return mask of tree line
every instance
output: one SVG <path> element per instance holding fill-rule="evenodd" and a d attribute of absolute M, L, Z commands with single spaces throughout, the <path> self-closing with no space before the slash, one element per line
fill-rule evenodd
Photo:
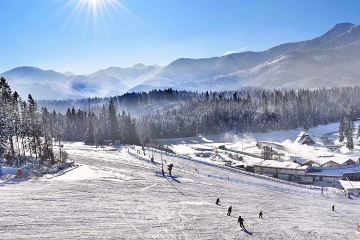
<path fill-rule="evenodd" d="M 141 116 L 137 120 L 138 126 L 147 131 L 146 133 L 153 138 L 164 138 L 185 137 L 194 136 L 198 134 L 220 134 L 226 132 L 264 132 L 276 130 L 285 130 L 299 128 L 306 130 L 317 125 L 337 122 L 346 115 L 352 122 L 360 115 L 360 87 L 352 87 L 309 90 L 302 89 L 298 90 L 255 90 L 219 92 L 210 92 L 200 93 L 185 100 L 173 108 Z"/>
<path fill-rule="evenodd" d="M 0 153 L 7 164 L 19 164 L 24 160 L 26 155 L 30 156 L 37 160 L 40 163 L 49 162 L 47 163 L 53 164 L 57 161 L 61 161 L 61 158 L 56 159 L 54 155 L 53 146 L 53 141 L 59 140 L 54 136 L 50 135 L 49 130 L 51 123 L 46 120 L 44 110 L 40 113 L 35 100 L 32 97 L 30 93 L 28 96 L 27 101 L 24 101 L 16 91 L 13 92 L 10 87 L 5 78 L 1 77 L 0 80 Z M 63 156 L 65 159 L 65 154 Z"/>
<path fill-rule="evenodd" d="M 0 107 L 0 152 L 9 163 L 16 161 L 16 153 L 22 157 L 27 153 L 34 158 L 51 163 L 62 160 L 54 156 L 54 146 L 61 146 L 61 141 L 82 141 L 90 145 L 101 145 L 118 140 L 123 144 L 146 145 L 154 139 L 188 137 L 200 134 L 219 134 L 227 132 L 264 132 L 268 131 L 294 129 L 300 127 L 304 129 L 341 120 L 341 130 L 350 140 L 349 124 L 360 115 L 360 88 L 356 86 L 340 88 L 321 88 L 314 90 L 305 89 L 295 90 L 278 90 L 245 89 L 234 91 L 210 92 L 189 92 L 170 89 L 162 90 L 154 90 L 149 92 L 129 93 L 116 97 L 57 101 L 40 101 L 40 108 L 29 93 L 27 101 L 23 101 L 16 91 L 12 91 L 6 80 L 2 77 L 0 83 Z"/>

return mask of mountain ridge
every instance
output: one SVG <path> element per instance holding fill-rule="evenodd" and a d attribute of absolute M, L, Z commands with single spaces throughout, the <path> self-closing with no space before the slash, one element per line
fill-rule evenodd
<path fill-rule="evenodd" d="M 5 77 L 14 88 L 26 86 L 28 91 L 34 91 L 35 97 L 40 99 L 49 98 L 52 93 L 58 98 L 104 97 L 113 94 L 121 94 L 131 91 L 147 91 L 151 88 L 161 89 L 170 87 L 174 89 L 196 91 L 213 90 L 234 90 L 244 87 L 285 88 L 311 88 L 356 85 L 360 85 L 360 77 L 356 70 L 360 68 L 360 24 L 338 23 L 325 33 L 313 39 L 289 43 L 284 43 L 261 52 L 248 51 L 215 57 L 194 59 L 188 58 L 179 58 L 165 66 L 136 64 L 132 67 L 125 68 L 117 67 L 111 67 L 86 75 L 75 75 L 59 73 L 53 70 L 45 70 L 28 66 L 15 68 L 0 74 Z M 39 91 L 30 85 L 36 83 L 36 87 L 43 86 Z M 23 93 L 25 89 L 20 89 L 19 94 Z M 58 89 L 53 88 L 54 82 Z M 52 90 L 44 94 L 48 89 Z"/>

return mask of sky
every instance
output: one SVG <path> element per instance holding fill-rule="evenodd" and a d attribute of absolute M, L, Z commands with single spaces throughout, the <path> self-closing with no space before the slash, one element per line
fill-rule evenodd
<path fill-rule="evenodd" d="M 348 22 L 358 24 L 360 17 L 359 12 L 360 2 L 355 0 L 296 0 L 292 1 L 284 0 L 263 1 L 255 0 L 146 0 L 0 0 L 0 73 L 21 66 L 33 66 L 47 70 L 51 69 L 60 72 L 70 71 L 79 74 L 89 74 L 108 67 L 130 67 L 138 63 L 164 66 L 179 58 L 208 58 L 241 51 L 263 51 L 280 44 L 311 39 L 320 36 L 338 23 Z"/>

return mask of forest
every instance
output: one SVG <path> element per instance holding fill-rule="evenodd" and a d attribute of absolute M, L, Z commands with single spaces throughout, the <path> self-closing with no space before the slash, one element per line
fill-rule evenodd
<path fill-rule="evenodd" d="M 247 89 L 219 92 L 189 92 L 170 89 L 162 90 L 153 90 L 149 92 L 128 93 L 123 95 L 104 98 L 90 98 L 77 100 L 49 101 L 35 101 L 30 93 L 25 101 L 16 92 L 12 91 L 5 78 L 1 77 L 0 86 L 0 152 L 7 163 L 11 164 L 18 160 L 23 161 L 26 155 L 32 158 L 52 164 L 67 156 L 54 157 L 54 146 L 61 146 L 61 141 L 81 141 L 86 144 L 98 146 L 105 144 L 110 144 L 117 140 L 124 144 L 134 144 L 144 146 L 153 142 L 157 139 L 188 137 L 200 134 L 206 135 L 230 132 L 238 133 L 247 132 L 262 132 L 300 128 L 305 130 L 318 125 L 341 121 L 340 136 L 350 138 L 347 130 L 353 121 L 357 119 L 360 114 L 359 100 L 360 96 L 360 90 L 358 86 L 351 87 L 289 90 L 283 89 L 266 90 L 260 89 Z"/>

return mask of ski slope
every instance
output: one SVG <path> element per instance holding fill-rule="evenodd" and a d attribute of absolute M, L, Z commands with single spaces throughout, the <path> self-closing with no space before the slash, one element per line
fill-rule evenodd
<path fill-rule="evenodd" d="M 2 178 L 0 182 L 0 205 L 2 212 L 0 216 L 0 239 L 180 239 L 297 239 L 347 239 L 352 240 L 360 239 L 360 235 L 355 229 L 360 220 L 360 199 L 347 199 L 343 194 L 330 192 L 321 195 L 320 190 L 307 188 L 269 180 L 173 155 L 161 155 L 157 152 L 154 153 L 155 163 L 150 162 L 151 151 L 137 153 L 138 148 L 132 149 L 125 146 L 119 149 L 87 147 L 81 143 L 67 143 L 65 149 L 71 158 L 80 166 L 63 174 L 51 175 L 36 179 Z M 165 171 L 168 164 L 174 163 L 173 177 L 161 175 L 161 159 L 163 159 Z M 252 236 L 240 229 L 237 219 L 240 214 L 245 221 L 245 226 Z M 233 210 L 231 216 L 225 215 L 230 205 Z M 259 210 L 264 212 L 263 220 L 258 218 Z M 220 206 L 214 203 L 219 196 Z M 330 210 L 335 204 L 335 211 Z"/>

